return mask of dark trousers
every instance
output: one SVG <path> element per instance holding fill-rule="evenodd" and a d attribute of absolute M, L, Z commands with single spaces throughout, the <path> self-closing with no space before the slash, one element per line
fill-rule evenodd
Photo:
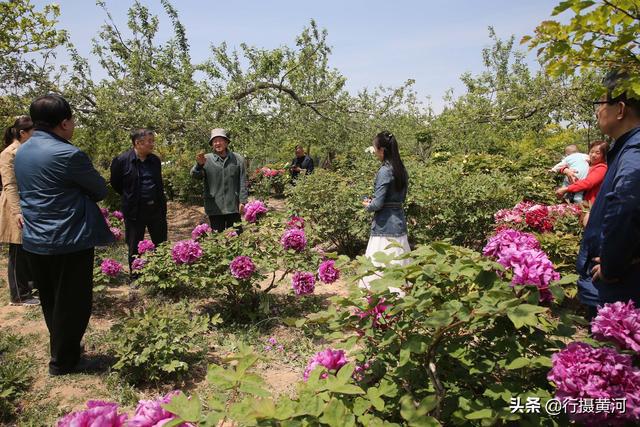
<path fill-rule="evenodd" d="M 167 227 L 167 218 L 161 207 L 157 203 L 152 205 L 142 204 L 138 210 L 137 218 L 133 219 L 125 218 L 125 239 L 128 245 L 129 265 L 129 270 L 131 273 L 131 267 L 134 257 L 138 252 L 137 244 L 144 239 L 145 229 L 147 229 L 152 241 L 156 246 L 166 241 L 168 232 Z"/>
<path fill-rule="evenodd" d="M 241 218 L 239 213 L 233 213 L 235 214 L 217 215 L 213 215 L 209 216 L 210 224 L 213 230 L 217 232 L 221 232 L 228 228 L 233 227 L 238 233 L 242 233 L 242 227 L 240 226 Z M 235 228 L 234 225 L 234 224 L 238 224 Z"/>
<path fill-rule="evenodd" d="M 19 303 L 32 297 L 33 279 L 28 262 L 27 254 L 23 249 L 21 244 L 10 243 L 9 246 L 8 269 L 8 283 L 10 291 L 10 301 L 13 303 Z"/>
<path fill-rule="evenodd" d="M 81 351 L 80 344 L 87 327 L 91 313 L 93 276 L 94 247 L 80 251 L 66 254 L 54 255 L 42 255 L 26 252 L 35 280 L 35 285 L 38 290 L 44 316 L 50 336 L 50 348 L 51 356 L 49 364 L 49 372 L 53 374 L 65 373 L 72 369 L 79 361 Z"/>

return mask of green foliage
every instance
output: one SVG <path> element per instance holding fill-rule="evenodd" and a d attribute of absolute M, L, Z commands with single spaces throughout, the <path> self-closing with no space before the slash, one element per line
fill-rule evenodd
<path fill-rule="evenodd" d="M 640 16 L 637 1 L 632 0 L 599 1 L 563 0 L 554 8 L 552 15 L 556 16 L 570 11 L 572 15 L 570 21 L 564 23 L 554 20 L 543 21 L 536 29 L 534 37 L 526 36 L 522 39 L 522 43 L 527 43 L 530 49 L 538 48 L 538 56 L 546 66 L 549 73 L 554 76 L 573 75 L 578 70 L 593 70 L 620 69 L 628 72 L 631 77 L 620 89 L 629 91 L 632 96 L 640 97 L 640 42 Z"/>
<path fill-rule="evenodd" d="M 117 360 L 113 367 L 128 381 L 134 384 L 163 381 L 187 374 L 190 365 L 202 359 L 207 350 L 206 343 L 206 334 L 210 324 L 214 325 L 219 322 L 219 318 L 199 315 L 185 303 L 169 305 L 153 305 L 131 313 L 111 328 L 111 346 Z"/>
<path fill-rule="evenodd" d="M 318 170 L 312 175 L 298 179 L 296 186 L 290 188 L 287 194 L 289 198 L 288 203 L 292 212 L 304 218 L 308 221 L 320 240 L 331 243 L 339 253 L 353 256 L 361 252 L 364 248 L 368 239 L 371 220 L 371 215 L 366 212 L 361 204 L 363 196 L 371 194 L 373 184 L 364 180 L 362 176 L 351 179 L 330 171 Z"/>
<path fill-rule="evenodd" d="M 19 337 L 0 330 L 0 422 L 7 422 L 12 421 L 16 414 L 16 403 L 21 396 L 30 386 L 33 379 L 30 370 L 32 366 L 30 362 L 25 358 L 18 355 L 17 353 L 24 344 L 23 340 Z"/>
<path fill-rule="evenodd" d="M 25 107 L 30 102 L 29 97 L 36 93 L 52 89 L 50 74 L 54 69 L 48 62 L 51 56 L 55 56 L 54 52 L 55 48 L 66 43 L 68 36 L 64 30 L 57 29 L 57 20 L 60 13 L 60 6 L 56 4 L 47 4 L 39 10 L 30 0 L 13 0 L 0 2 L 0 16 L 2 16 L 2 25 L 0 29 L 0 55 L 3 59 L 0 64 L 0 118 L 11 117 L 25 113 Z"/>
<path fill-rule="evenodd" d="M 493 215 L 497 210 L 512 206 L 520 200 L 517 178 L 495 170 L 489 173 L 481 172 L 464 172 L 464 166 L 450 161 L 447 165 L 410 168 L 410 186 L 406 203 L 410 237 L 414 242 L 423 243 L 450 238 L 453 243 L 480 248 L 493 226 Z"/>

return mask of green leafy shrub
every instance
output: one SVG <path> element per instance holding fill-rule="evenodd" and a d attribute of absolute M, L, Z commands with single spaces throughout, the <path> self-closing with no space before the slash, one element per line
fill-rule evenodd
<path fill-rule="evenodd" d="M 504 173 L 495 171 L 490 173 L 478 172 L 464 173 L 461 166 L 455 167 L 450 164 L 440 166 L 410 167 L 410 184 L 406 205 L 410 239 L 419 244 L 440 240 L 449 239 L 455 244 L 463 245 L 479 249 L 484 244 L 486 236 L 493 228 L 493 214 L 500 209 L 513 206 L 521 197 L 514 186 L 513 179 Z"/>
<path fill-rule="evenodd" d="M 21 395 L 30 387 L 32 381 L 32 377 L 30 373 L 31 364 L 27 359 L 17 355 L 18 351 L 24 344 L 20 337 L 0 331 L 0 422 L 8 422 L 14 419 L 16 412 L 16 404 Z"/>
<path fill-rule="evenodd" d="M 190 365 L 202 359 L 207 350 L 206 343 L 206 334 L 210 324 L 218 323 L 218 318 L 199 315 L 185 303 L 169 305 L 155 305 L 133 312 L 111 328 L 111 345 L 117 360 L 114 367 L 127 381 L 134 384 L 161 381 L 187 374 Z"/>
<path fill-rule="evenodd" d="M 136 283 L 152 295 L 162 295 L 175 298 L 189 296 L 203 296 L 222 299 L 225 311 L 234 317 L 245 317 L 254 318 L 257 313 L 268 309 L 264 295 L 280 285 L 288 274 L 297 271 L 316 271 L 320 262 L 319 254 L 311 249 L 310 242 L 303 251 L 285 250 L 280 242 L 281 235 L 285 231 L 286 219 L 271 212 L 256 223 L 243 225 L 244 232 L 236 236 L 229 236 L 227 232 L 214 234 L 198 239 L 204 255 L 192 264 L 175 264 L 170 250 L 173 244 L 169 242 L 159 245 L 153 253 L 143 255 L 147 262 L 141 271 Z M 239 280 L 232 275 L 229 266 L 235 257 L 248 255 L 256 266 L 256 271 L 249 279 Z"/>
<path fill-rule="evenodd" d="M 371 221 L 371 215 L 364 210 L 362 204 L 363 197 L 371 194 L 373 182 L 369 178 L 370 172 L 362 172 L 362 176 L 345 177 L 334 172 L 323 170 L 318 170 L 312 175 L 303 177 L 298 180 L 296 185 L 287 192 L 289 209 L 294 213 L 305 218 L 314 230 L 320 240 L 332 244 L 338 252 L 351 256 L 361 253 L 367 243 Z"/>

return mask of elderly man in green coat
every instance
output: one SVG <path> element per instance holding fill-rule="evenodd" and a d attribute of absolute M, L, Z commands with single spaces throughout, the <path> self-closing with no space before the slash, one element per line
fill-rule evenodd
<path fill-rule="evenodd" d="M 220 128 L 212 129 L 209 143 L 212 148 L 212 152 L 206 154 L 202 152 L 196 155 L 196 163 L 191 170 L 191 176 L 198 179 L 204 179 L 203 186 L 204 204 L 205 212 L 209 218 L 212 229 L 218 232 L 235 225 L 238 232 L 242 230 L 237 224 L 241 221 L 240 216 L 243 212 L 248 197 L 245 161 L 244 157 L 237 153 L 227 150 L 230 142 L 227 131 Z"/>

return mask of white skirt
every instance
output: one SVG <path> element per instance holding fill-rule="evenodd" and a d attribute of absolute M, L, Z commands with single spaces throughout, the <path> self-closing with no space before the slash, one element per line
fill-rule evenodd
<path fill-rule="evenodd" d="M 372 261 L 373 265 L 377 267 L 384 266 L 380 263 L 375 261 L 373 255 L 378 252 L 382 252 L 388 255 L 393 255 L 394 257 L 398 257 L 406 253 L 410 252 L 410 248 L 407 235 L 397 236 L 399 237 L 381 236 L 370 236 L 365 254 L 365 257 Z M 359 283 L 359 287 L 369 289 L 370 287 L 370 282 L 381 277 L 378 273 L 373 275 L 365 276 Z M 397 265 L 405 265 L 409 263 L 409 259 L 404 259 L 402 260 L 394 260 L 390 263 Z M 389 287 L 390 291 L 398 294 L 398 296 L 402 297 L 406 294 L 398 288 L 393 287 Z M 396 246 L 388 247 L 391 243 L 397 243 L 401 245 L 401 247 Z"/>

